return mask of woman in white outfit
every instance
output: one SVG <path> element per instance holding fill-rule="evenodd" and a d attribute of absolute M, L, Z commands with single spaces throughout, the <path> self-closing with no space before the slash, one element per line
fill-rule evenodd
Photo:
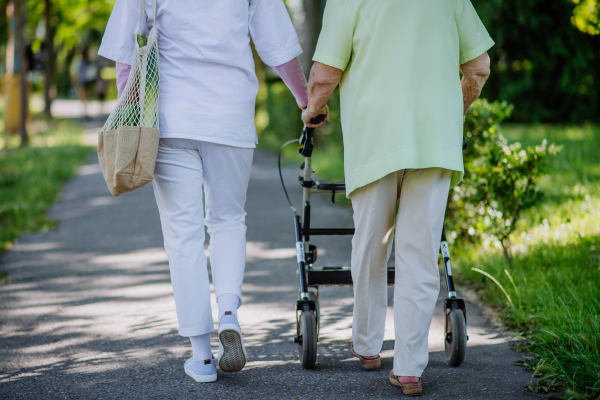
<path fill-rule="evenodd" d="M 241 371 L 246 361 L 246 354 L 237 317 L 245 265 L 246 233 L 244 206 L 253 154 L 257 139 L 254 121 L 255 102 L 258 86 L 250 43 L 251 39 L 262 61 L 276 69 L 293 92 L 301 109 L 307 104 L 306 83 L 297 57 L 301 52 L 295 31 L 282 0 L 197 0 L 193 2 L 158 1 L 155 22 L 149 0 L 145 8 L 141 30 L 144 35 L 156 24 L 158 35 L 160 74 L 159 110 L 160 138 L 153 185 L 160 214 L 166 252 L 168 256 L 180 334 L 191 339 L 193 355 L 185 364 L 185 372 L 198 382 L 211 382 L 217 380 L 216 363 L 211 350 L 209 333 L 214 331 L 206 257 L 204 253 L 205 224 L 210 236 L 209 250 L 213 280 L 219 311 L 219 348 L 218 363 L 223 372 Z M 118 86 L 120 93 L 125 85 L 134 48 L 134 33 L 139 17 L 139 0 L 117 0 L 108 24 L 99 52 L 100 56 L 117 61 Z M 203 187 L 206 201 L 203 205 Z"/>

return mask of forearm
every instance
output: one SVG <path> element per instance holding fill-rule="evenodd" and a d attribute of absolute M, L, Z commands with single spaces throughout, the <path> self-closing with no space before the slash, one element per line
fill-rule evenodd
<path fill-rule="evenodd" d="M 324 108 L 336 87 L 340 83 L 343 72 L 339 69 L 315 62 L 311 70 L 308 86 L 308 104 L 309 110 L 315 114 L 317 114 Z"/>
<path fill-rule="evenodd" d="M 463 77 L 461 83 L 463 97 L 464 115 L 465 115 L 472 104 L 480 95 L 483 87 L 489 76 L 490 72 L 490 63 L 488 54 L 486 53 L 460 66 L 463 73 Z"/>
<path fill-rule="evenodd" d="M 463 114 L 465 115 L 474 101 L 480 96 L 483 86 L 483 82 L 477 80 L 467 79 L 463 76 L 461 83 L 463 98 Z"/>
<path fill-rule="evenodd" d="M 284 64 L 274 67 L 275 70 L 293 94 L 299 107 L 304 108 L 306 107 L 308 102 L 307 85 L 306 79 L 303 72 L 299 59 L 297 57 L 292 60 Z"/>

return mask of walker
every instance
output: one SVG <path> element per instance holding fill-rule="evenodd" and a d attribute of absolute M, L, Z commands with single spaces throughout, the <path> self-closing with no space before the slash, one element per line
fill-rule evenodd
<path fill-rule="evenodd" d="M 332 204 L 335 199 L 335 194 L 345 194 L 345 180 L 312 180 L 314 171 L 311 167 L 314 128 L 304 126 L 300 139 L 293 140 L 284 144 L 279 152 L 278 161 L 280 179 L 289 204 L 294 214 L 294 219 L 299 285 L 299 299 L 296 303 L 296 321 L 297 333 L 293 343 L 297 343 L 300 362 L 304 369 L 312 369 L 315 365 L 317 357 L 317 348 L 320 320 L 320 310 L 318 296 L 320 286 L 353 286 L 350 266 L 315 266 L 317 259 L 317 247 L 309 242 L 311 235 L 354 235 L 354 229 L 332 228 L 311 228 L 311 206 L 310 202 L 312 194 L 324 194 L 331 195 Z M 445 327 L 444 339 L 446 358 L 449 365 L 456 367 L 464 362 L 468 337 L 466 331 L 466 310 L 464 300 L 457 298 L 451 270 L 449 247 L 446 240 L 445 229 L 442 229 L 440 252 L 443 260 L 448 296 L 444 301 Z M 305 162 L 299 167 L 303 172 L 298 181 L 303 188 L 303 201 L 302 216 L 298 215 L 297 211 L 293 206 L 286 189 L 281 172 L 281 152 L 287 145 L 296 142 L 303 146 L 299 151 Z M 395 280 L 395 267 L 388 267 L 388 285 L 393 285 Z M 312 122 L 319 123 L 323 116 L 317 116 Z M 463 151 L 466 147 L 466 142 L 463 138 Z"/>

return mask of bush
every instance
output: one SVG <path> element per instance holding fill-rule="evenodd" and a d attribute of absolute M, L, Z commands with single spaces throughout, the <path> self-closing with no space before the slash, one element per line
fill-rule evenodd
<path fill-rule="evenodd" d="M 468 112 L 465 124 L 465 134 L 468 144 L 467 150 L 464 155 L 465 172 L 462 184 L 456 187 L 450 194 L 446 225 L 453 240 L 459 237 L 464 240 L 473 241 L 483 240 L 501 247 L 507 260 L 512 263 L 510 237 L 523 211 L 540 201 L 541 197 L 537 184 L 542 176 L 547 173 L 546 157 L 556 154 L 559 149 L 553 145 L 548 146 L 545 139 L 540 145 L 524 148 L 517 142 L 509 145 L 507 140 L 499 133 L 499 123 L 510 115 L 513 109 L 511 105 L 499 102 L 489 103 L 485 100 L 477 100 Z"/>

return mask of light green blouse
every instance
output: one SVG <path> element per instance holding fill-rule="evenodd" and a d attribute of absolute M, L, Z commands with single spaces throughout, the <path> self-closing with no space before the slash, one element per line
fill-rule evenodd
<path fill-rule="evenodd" d="M 462 153 L 463 117 L 463 104 L 459 73 L 459 65 L 478 57 L 494 44 L 469 0 L 327 0 L 322 29 L 313 60 L 345 71 L 340 86 L 346 186 L 348 195 L 355 190 L 400 169 L 438 167 L 456 171 L 453 176 L 452 187 L 460 183 L 464 171 Z"/>

